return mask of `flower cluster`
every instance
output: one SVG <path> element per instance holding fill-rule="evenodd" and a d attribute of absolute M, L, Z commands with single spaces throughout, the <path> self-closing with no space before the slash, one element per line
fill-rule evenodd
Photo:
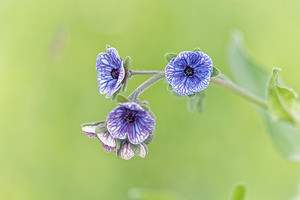
<path fill-rule="evenodd" d="M 165 69 L 166 74 L 165 75 L 167 80 L 172 86 L 173 90 L 177 93 L 181 95 L 191 95 L 204 89 L 207 87 L 210 81 L 210 78 L 213 71 L 212 61 L 210 57 L 204 53 L 199 51 L 194 52 L 190 51 L 185 51 L 180 53 L 177 57 L 172 59 L 168 64 Z"/>
<path fill-rule="evenodd" d="M 114 151 L 117 157 L 120 157 L 126 160 L 128 160 L 135 155 L 145 158 L 146 154 L 147 145 L 153 140 L 154 134 L 155 125 L 155 121 L 147 110 L 143 109 L 139 104 L 132 102 L 125 102 L 127 103 L 122 103 L 108 114 L 106 122 L 87 123 L 82 125 L 82 132 L 89 137 L 93 138 L 97 137 L 100 141 L 103 148 L 106 152 Z"/>
<path fill-rule="evenodd" d="M 118 94 L 119 100 L 119 105 L 110 112 L 105 121 L 82 124 L 82 132 L 87 136 L 91 138 L 98 138 L 103 148 L 107 152 L 114 152 L 116 156 L 128 160 L 136 155 L 144 158 L 148 151 L 147 145 L 151 143 L 155 135 L 155 116 L 150 110 L 148 102 L 144 101 L 140 102 L 138 99 L 130 98 L 131 94 L 128 98 Z M 153 84 L 153 82 L 165 76 L 175 92 L 181 95 L 189 95 L 194 94 L 206 88 L 209 83 L 211 74 L 213 73 L 212 60 L 204 53 L 199 51 L 193 52 L 189 51 L 185 51 L 173 57 L 165 68 L 165 73 L 159 74 L 143 84 Z M 96 69 L 98 73 L 98 88 L 100 94 L 106 94 L 106 99 L 116 95 L 120 90 L 121 86 L 126 83 L 127 79 L 131 77 L 133 73 L 129 69 L 128 63 L 123 61 L 115 48 L 109 47 L 106 53 L 102 52 L 97 56 L 96 65 Z M 142 89 L 140 88 L 133 92 L 134 96 L 138 97 L 138 91 Z M 141 88 L 148 88 L 144 86 Z"/>

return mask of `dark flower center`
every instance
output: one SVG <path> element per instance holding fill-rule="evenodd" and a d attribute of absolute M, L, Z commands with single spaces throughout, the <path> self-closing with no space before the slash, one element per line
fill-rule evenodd
<path fill-rule="evenodd" d="M 134 123 L 136 119 L 136 116 L 134 114 L 130 113 L 128 113 L 125 117 L 125 122 L 129 123 L 130 124 Z"/>
<path fill-rule="evenodd" d="M 192 77 L 194 74 L 194 68 L 190 67 L 191 66 L 186 66 L 184 70 L 185 75 L 189 77 Z"/>
<path fill-rule="evenodd" d="M 119 74 L 119 70 L 114 68 L 111 70 L 111 75 L 113 79 L 118 79 Z"/>

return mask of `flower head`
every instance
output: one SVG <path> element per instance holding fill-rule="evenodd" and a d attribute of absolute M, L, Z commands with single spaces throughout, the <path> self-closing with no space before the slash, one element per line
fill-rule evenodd
<path fill-rule="evenodd" d="M 110 152 L 114 151 L 115 155 L 122 158 L 126 160 L 128 160 L 135 156 L 135 155 L 140 157 L 145 158 L 145 157 L 147 153 L 147 144 L 149 144 L 153 139 L 154 135 L 152 134 L 143 142 L 145 143 L 138 144 L 134 144 L 130 143 L 127 139 L 122 140 L 114 138 L 108 131 L 103 120 L 100 122 L 86 123 L 82 125 L 82 132 L 87 136 L 91 138 L 98 138 L 103 148 L 106 152 Z"/>
<path fill-rule="evenodd" d="M 139 104 L 132 102 L 128 102 L 124 103 L 120 103 L 120 106 L 116 107 L 115 109 L 111 111 L 107 117 L 107 128 L 110 133 L 114 138 L 125 139 L 128 134 L 128 139 L 130 143 L 135 144 L 141 144 L 144 140 L 148 138 L 149 134 L 155 129 L 155 121 L 146 110 L 143 109 Z"/>
<path fill-rule="evenodd" d="M 177 93 L 181 95 L 190 95 L 202 90 L 206 88 L 210 81 L 210 77 L 213 71 L 212 62 L 210 57 L 204 53 L 199 51 L 195 52 L 189 51 L 185 51 L 180 53 L 177 57 L 172 59 L 168 64 L 165 69 L 165 75 L 167 80 L 172 86 L 173 90 Z"/>
<path fill-rule="evenodd" d="M 108 54 L 103 52 L 98 54 L 96 61 L 96 69 L 99 73 L 97 77 L 99 93 L 102 94 L 106 94 L 106 98 L 108 98 L 120 88 L 125 77 L 125 71 L 123 65 L 123 64 L 117 51 L 115 48 L 111 47 L 107 49 Z"/>

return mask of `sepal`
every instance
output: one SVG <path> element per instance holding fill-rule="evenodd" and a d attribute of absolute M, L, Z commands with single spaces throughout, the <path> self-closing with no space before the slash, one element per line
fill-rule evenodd
<path fill-rule="evenodd" d="M 148 145 L 153 142 L 153 141 L 155 137 L 155 131 L 151 132 L 153 133 L 150 133 L 147 139 L 142 142 L 147 145 Z"/>
<path fill-rule="evenodd" d="M 145 101 L 141 101 L 140 103 L 139 101 L 139 105 L 144 109 L 147 111 L 150 111 L 150 106 L 149 102 Z"/>
<path fill-rule="evenodd" d="M 268 109 L 271 116 L 276 120 L 286 120 L 292 122 L 296 124 L 300 124 L 300 105 L 298 101 L 297 100 L 297 95 L 293 89 L 283 86 L 279 81 L 279 74 L 281 70 L 280 68 L 275 68 L 274 67 L 273 72 L 268 84 L 267 91 Z"/>
<path fill-rule="evenodd" d="M 130 144 L 130 148 L 132 149 L 136 156 L 137 155 L 140 153 L 141 149 L 141 148 L 140 144 L 136 145 L 132 144 Z"/>
<path fill-rule="evenodd" d="M 110 45 L 106 44 L 106 49 L 112 48 Z"/>
<path fill-rule="evenodd" d="M 164 55 L 164 56 L 167 61 L 168 62 L 169 62 L 174 58 L 178 56 L 176 55 L 178 54 L 169 52 Z"/>
<path fill-rule="evenodd" d="M 127 84 L 130 77 L 130 67 L 132 60 L 130 56 L 128 56 L 124 59 L 123 64 L 123 66 L 125 70 L 125 77 L 123 81 L 122 91 L 125 92 L 127 88 Z"/>
<path fill-rule="evenodd" d="M 193 49 L 193 52 L 197 52 L 197 51 L 201 52 L 201 49 L 198 47 L 197 47 Z"/>
<path fill-rule="evenodd" d="M 129 99 L 123 95 L 122 94 L 118 94 L 116 98 L 116 101 L 119 103 L 124 103 L 129 102 Z"/>
<path fill-rule="evenodd" d="M 219 75 L 220 73 L 220 71 L 217 67 L 213 67 L 213 71 L 211 75 L 211 77 L 215 77 Z"/>

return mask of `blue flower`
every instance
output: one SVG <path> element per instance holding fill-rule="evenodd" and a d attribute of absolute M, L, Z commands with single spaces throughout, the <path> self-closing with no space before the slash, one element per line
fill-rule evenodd
<path fill-rule="evenodd" d="M 213 71 L 212 62 L 210 57 L 204 53 L 199 51 L 195 52 L 189 51 L 185 51 L 180 53 L 177 57 L 172 59 L 168 64 L 165 69 L 165 76 L 167 80 L 172 86 L 173 90 L 177 93 L 181 95 L 190 95 L 202 90 L 206 88 L 210 81 L 210 77 Z"/>
<path fill-rule="evenodd" d="M 125 103 L 120 103 L 120 105 L 110 112 L 106 119 L 107 124 L 107 128 L 110 133 L 114 138 L 125 139 L 128 134 L 128 139 L 130 143 L 135 144 L 141 144 L 144 140 L 148 138 L 149 134 L 154 131 L 155 127 L 155 120 L 151 117 L 149 113 L 136 103 L 132 102 Z"/>
<path fill-rule="evenodd" d="M 98 54 L 96 61 L 96 69 L 99 73 L 97 77 L 99 93 L 102 94 L 106 94 L 106 98 L 108 98 L 120 88 L 125 77 L 125 71 L 123 66 L 123 62 L 122 62 L 118 53 L 116 49 L 111 47 L 107 49 L 108 54 L 103 52 Z"/>

